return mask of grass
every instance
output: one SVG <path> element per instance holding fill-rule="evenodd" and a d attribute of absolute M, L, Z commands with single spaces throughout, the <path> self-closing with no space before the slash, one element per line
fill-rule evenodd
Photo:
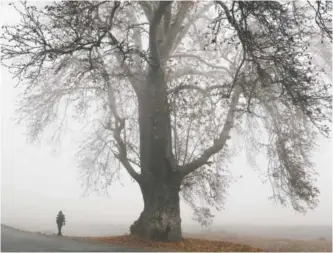
<path fill-rule="evenodd" d="M 206 233 L 204 234 L 185 234 L 185 236 L 195 238 L 205 239 L 210 240 L 221 240 L 230 242 L 235 243 L 239 243 L 249 245 L 253 247 L 257 247 L 269 252 L 332 252 L 332 240 L 310 239 L 303 240 L 299 239 L 273 238 L 256 236 L 241 236 L 216 233 Z"/>

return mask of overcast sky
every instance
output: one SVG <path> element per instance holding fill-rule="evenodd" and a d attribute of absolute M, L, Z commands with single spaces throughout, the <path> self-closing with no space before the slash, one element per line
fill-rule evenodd
<path fill-rule="evenodd" d="M 14 88 L 15 82 L 5 68 L 1 66 L 1 218 L 1 222 L 18 226 L 24 227 L 28 224 L 41 224 L 52 229 L 55 225 L 55 217 L 60 208 L 66 214 L 69 226 L 78 222 L 83 222 L 100 224 L 104 223 L 131 224 L 139 215 L 143 207 L 141 194 L 138 186 L 130 181 L 125 172 L 123 178 L 123 185 L 117 184 L 110 188 L 110 197 L 100 196 L 82 197 L 83 190 L 78 179 L 78 171 L 74 157 L 76 145 L 70 137 L 64 139 L 57 151 L 54 152 L 55 146 L 46 142 L 40 146 L 28 144 L 23 133 L 24 128 L 14 124 L 11 118 L 13 114 L 17 92 Z M 243 178 L 232 184 L 228 192 L 228 198 L 224 210 L 215 213 L 214 226 L 230 223 L 246 224 L 327 225 L 332 223 L 332 166 L 331 162 L 332 148 L 332 142 L 323 138 L 319 143 L 320 147 L 313 158 L 316 165 L 316 169 L 319 174 L 318 183 L 321 192 L 319 207 L 305 215 L 295 213 L 291 207 L 283 208 L 268 200 L 272 193 L 270 185 L 261 183 L 257 172 L 253 171 L 246 161 L 243 153 L 236 156 L 228 168 L 237 175 L 243 175 Z M 6 5 L 1 11 L 0 15 L 4 22 L 15 19 L 16 15 Z M 192 212 L 188 206 L 182 204 L 181 209 L 183 223 L 192 223 L 191 216 Z M 261 161 L 263 167 L 267 161 Z"/>

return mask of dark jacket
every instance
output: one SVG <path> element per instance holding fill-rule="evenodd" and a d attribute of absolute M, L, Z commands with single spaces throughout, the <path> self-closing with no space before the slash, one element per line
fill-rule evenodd
<path fill-rule="evenodd" d="M 61 226 L 64 225 L 65 225 L 65 215 L 61 212 L 63 211 L 60 211 L 57 216 L 56 219 L 56 223 Z"/>

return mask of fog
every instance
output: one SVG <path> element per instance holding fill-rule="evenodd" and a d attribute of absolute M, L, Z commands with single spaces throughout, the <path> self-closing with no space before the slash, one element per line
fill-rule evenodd
<path fill-rule="evenodd" d="M 55 216 L 60 209 L 66 214 L 68 222 L 67 228 L 75 231 L 74 224 L 81 226 L 85 224 L 111 224 L 129 226 L 139 215 L 143 206 L 141 194 L 137 185 L 130 181 L 125 171 L 121 179 L 122 183 L 117 183 L 110 187 L 109 196 L 83 196 L 84 191 L 78 178 L 79 174 L 74 157 L 77 146 L 69 137 L 64 139 L 59 146 L 55 144 L 44 142 L 39 145 L 33 145 L 26 142 L 23 126 L 16 125 L 12 119 L 15 104 L 16 92 L 14 88 L 15 83 L 6 69 L 1 68 L 1 114 L 2 118 L 1 131 L 1 222 L 23 228 L 40 229 L 55 229 Z M 225 224 L 290 225 L 329 225 L 332 221 L 332 196 L 331 141 L 323 139 L 314 156 L 316 169 L 319 174 L 317 183 L 321 192 L 319 206 L 305 215 L 296 213 L 291 207 L 282 207 L 267 199 L 272 194 L 270 184 L 263 184 L 259 178 L 259 173 L 251 169 L 242 153 L 235 156 L 230 165 L 230 169 L 236 176 L 243 175 L 244 176 L 233 183 L 228 191 L 228 197 L 223 211 L 216 212 L 213 227 Z M 189 207 L 182 203 L 181 210 L 183 224 L 193 224 L 191 217 L 192 213 Z M 266 161 L 262 161 L 261 165 L 265 166 Z"/>
<path fill-rule="evenodd" d="M 27 144 L 23 126 L 16 125 L 12 120 L 17 92 L 14 88 L 16 83 L 5 68 L 1 66 L 1 223 L 11 225 L 19 228 L 37 231 L 51 231 L 56 230 L 55 217 L 60 209 L 66 214 L 67 223 L 64 231 L 73 234 L 83 234 L 92 235 L 105 233 L 108 226 L 118 226 L 119 233 L 125 233 L 130 225 L 139 215 L 143 206 L 141 194 L 138 186 L 130 180 L 125 171 L 122 176 L 122 182 L 113 184 L 109 191 L 109 196 L 83 196 L 84 191 L 78 178 L 79 174 L 74 156 L 77 150 L 78 145 L 75 141 L 76 134 L 69 132 L 66 137 L 57 145 L 45 141 L 39 145 Z M 290 207 L 282 207 L 269 200 L 272 192 L 269 184 L 263 184 L 259 177 L 260 173 L 255 171 L 247 164 L 245 155 L 241 152 L 232 159 L 229 169 L 235 176 L 243 176 L 230 186 L 227 199 L 223 210 L 214 212 L 215 217 L 212 229 L 234 224 L 249 225 L 332 225 L 332 165 L 331 161 L 332 141 L 325 139 L 320 139 L 318 149 L 314 154 L 313 160 L 316 164 L 315 169 L 319 173 L 317 184 L 321 192 L 320 203 L 316 209 L 310 211 L 305 215 L 297 213 Z M 181 203 L 182 222 L 185 228 L 189 228 L 195 224 L 192 220 L 192 212 L 188 205 Z M 13 13 L 6 8 L 1 11 L 1 18 L 6 21 L 13 17 Z M 267 160 L 259 160 L 260 166 L 264 168 Z"/>

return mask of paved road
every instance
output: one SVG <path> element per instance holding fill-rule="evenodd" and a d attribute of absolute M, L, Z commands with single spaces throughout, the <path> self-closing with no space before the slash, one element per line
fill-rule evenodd
<path fill-rule="evenodd" d="M 1 251 L 4 252 L 69 252 L 139 252 L 143 252 L 146 250 L 141 250 L 121 247 L 103 243 L 96 242 L 88 242 L 83 240 L 64 237 L 53 236 L 47 235 L 42 235 L 30 232 L 23 232 L 7 226 L 1 225 Z"/>

